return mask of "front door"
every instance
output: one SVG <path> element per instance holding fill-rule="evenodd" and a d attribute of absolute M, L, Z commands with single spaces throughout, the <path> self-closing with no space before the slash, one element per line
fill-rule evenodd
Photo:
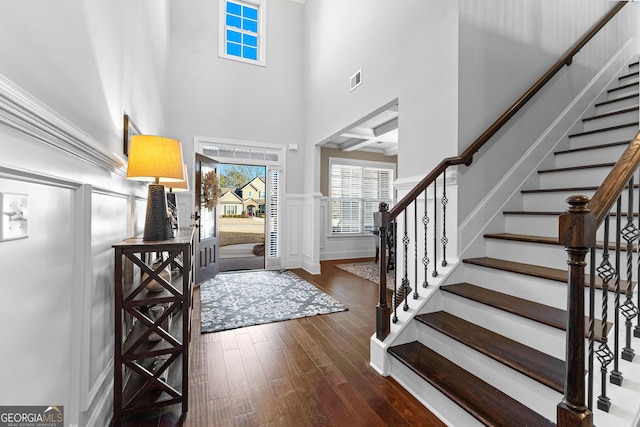
<path fill-rule="evenodd" d="M 219 262 L 217 201 L 213 203 L 205 197 L 210 195 L 212 181 L 219 183 L 219 163 L 203 155 L 196 153 L 195 172 L 195 220 L 197 229 L 195 267 L 196 283 L 200 283 L 215 276 L 219 270 Z"/>

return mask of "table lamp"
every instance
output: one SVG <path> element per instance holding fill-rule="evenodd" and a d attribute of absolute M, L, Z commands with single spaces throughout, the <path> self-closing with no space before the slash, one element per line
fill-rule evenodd
<path fill-rule="evenodd" d="M 127 179 L 143 181 L 154 181 L 149 186 L 143 240 L 150 241 L 166 240 L 173 237 L 167 206 L 167 202 L 164 185 L 160 182 L 175 182 L 182 181 L 185 175 L 180 141 L 165 137 L 149 135 L 134 135 L 130 141 L 129 158 L 127 172 Z"/>
<path fill-rule="evenodd" d="M 171 211 L 172 217 L 173 228 L 178 230 L 178 207 L 176 197 L 176 192 L 182 192 L 189 191 L 188 170 L 185 163 L 183 165 L 183 170 L 184 172 L 182 180 L 173 182 L 160 179 L 160 184 L 163 184 L 166 190 L 168 191 L 167 196 L 167 201 L 169 210 Z"/>

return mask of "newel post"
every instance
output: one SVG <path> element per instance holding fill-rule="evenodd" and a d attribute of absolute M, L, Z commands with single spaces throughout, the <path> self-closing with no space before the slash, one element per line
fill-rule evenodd
<path fill-rule="evenodd" d="M 586 256 L 589 251 L 595 244 L 595 218 L 590 212 L 587 206 L 590 198 L 582 195 L 570 196 L 566 201 L 570 205 L 567 213 L 561 215 L 559 221 L 559 240 L 566 248 L 568 255 L 568 288 L 567 307 L 568 317 L 567 322 L 565 386 L 563 401 L 557 405 L 557 426 L 562 427 L 593 427 L 593 416 L 585 403 L 585 321 L 584 292 Z"/>
<path fill-rule="evenodd" d="M 390 323 L 391 309 L 387 303 L 387 292 L 386 277 L 387 261 L 386 234 L 392 221 L 388 209 L 388 204 L 382 201 L 379 205 L 379 211 L 374 213 L 374 226 L 379 232 L 377 237 L 379 240 L 379 301 L 376 310 L 376 338 L 382 341 L 390 334 Z"/>

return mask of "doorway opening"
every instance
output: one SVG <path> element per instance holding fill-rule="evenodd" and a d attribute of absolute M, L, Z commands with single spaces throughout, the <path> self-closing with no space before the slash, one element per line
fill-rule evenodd
<path fill-rule="evenodd" d="M 226 163 L 220 165 L 220 181 L 221 194 L 218 205 L 219 223 L 220 272 L 229 271 L 265 269 L 265 229 L 266 207 L 266 166 L 262 166 Z"/>

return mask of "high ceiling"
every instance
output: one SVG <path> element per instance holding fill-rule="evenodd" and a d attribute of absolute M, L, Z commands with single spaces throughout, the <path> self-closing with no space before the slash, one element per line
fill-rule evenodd
<path fill-rule="evenodd" d="M 398 150 L 398 107 L 395 102 L 365 117 L 355 124 L 324 141 L 322 145 L 326 147 L 338 148 L 342 151 L 365 151 L 381 153 L 389 156 L 396 155 Z"/>

